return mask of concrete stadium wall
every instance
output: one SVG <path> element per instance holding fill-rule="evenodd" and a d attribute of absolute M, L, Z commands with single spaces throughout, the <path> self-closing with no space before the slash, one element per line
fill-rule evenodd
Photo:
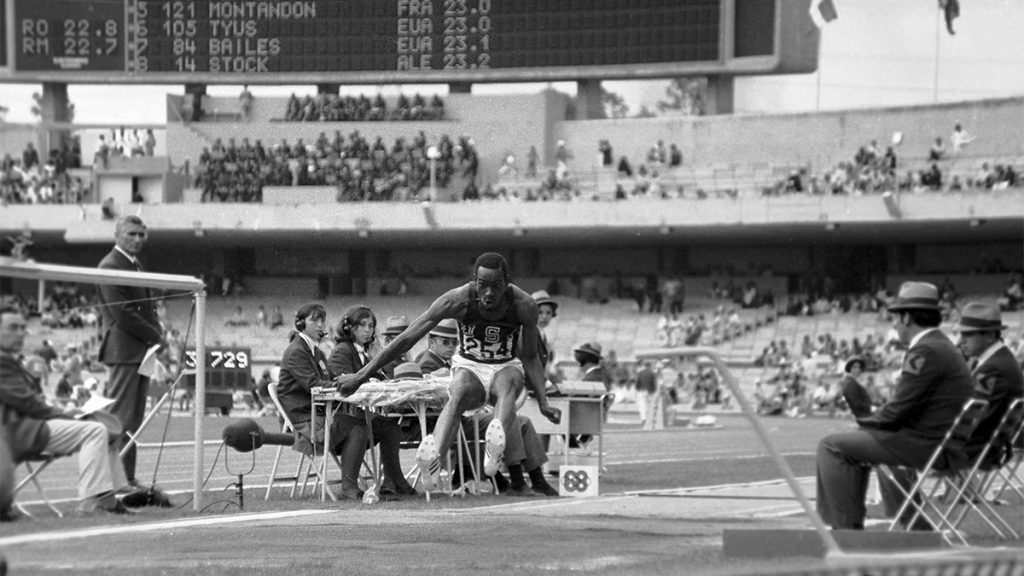
<path fill-rule="evenodd" d="M 594 165 L 599 139 L 610 139 L 616 160 L 625 154 L 633 163 L 643 158 L 658 140 L 677 144 L 682 151 L 685 165 L 708 166 L 724 164 L 809 164 L 819 171 L 845 160 L 851 160 L 859 147 L 876 140 L 882 148 L 890 144 L 893 132 L 903 132 L 903 142 L 895 149 L 899 157 L 924 159 L 936 137 L 942 137 L 947 146 L 955 123 L 960 122 L 966 131 L 977 136 L 977 140 L 965 148 L 964 154 L 977 157 L 1024 157 L 1024 97 L 945 104 L 813 113 L 768 115 L 737 115 L 689 118 L 677 117 L 559 122 L 556 130 L 574 152 L 576 169 L 591 169 Z"/>
<path fill-rule="evenodd" d="M 12 158 L 20 159 L 22 153 L 25 148 L 27 143 L 32 142 L 39 150 L 39 145 L 36 132 L 38 126 L 30 124 L 17 124 L 0 122 L 0 157 L 10 154 Z M 44 156 L 44 152 L 40 152 L 40 156 Z"/>
<path fill-rule="evenodd" d="M 356 129 L 371 139 L 379 135 L 389 144 L 398 136 L 409 138 L 422 129 L 432 141 L 444 133 L 454 137 L 464 133 L 473 138 L 481 154 L 481 184 L 497 181 L 496 173 L 506 155 L 514 154 L 522 171 L 530 145 L 536 145 L 543 165 L 553 165 L 556 140 L 565 140 L 574 157 L 570 165 L 576 172 L 596 168 L 598 140 L 609 139 L 617 159 L 625 154 L 633 164 L 641 160 L 658 140 L 679 145 L 683 153 L 685 166 L 707 167 L 738 164 L 811 165 L 817 172 L 853 157 L 859 147 L 876 139 L 882 148 L 890 144 L 893 132 L 901 132 L 904 138 L 895 151 L 906 162 L 916 166 L 923 162 L 935 137 L 941 136 L 947 144 L 955 122 L 962 123 L 966 131 L 978 137 L 962 154 L 980 159 L 1024 157 L 1024 98 L 1007 98 L 944 104 L 794 114 L 648 118 L 574 121 L 566 119 L 569 100 L 564 94 L 546 91 L 531 95 L 447 95 L 446 100 L 447 121 L 438 122 L 282 123 L 268 120 L 282 117 L 287 98 L 257 100 L 257 118 L 252 122 L 199 122 L 187 126 L 171 122 L 168 127 L 168 151 L 177 166 L 187 158 L 194 164 L 202 147 L 218 137 L 261 139 L 265 145 L 284 139 L 312 141 L 323 131 L 331 136 L 336 129 L 346 135 Z M 210 99 L 214 106 L 237 107 L 235 99 Z"/>

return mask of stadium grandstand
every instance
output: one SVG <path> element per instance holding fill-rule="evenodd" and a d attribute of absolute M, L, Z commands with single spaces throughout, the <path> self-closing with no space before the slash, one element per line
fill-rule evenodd
<path fill-rule="evenodd" d="M 908 279 L 940 286 L 944 330 L 951 334 L 967 301 L 997 302 L 1007 327 L 1002 336 L 1020 362 L 1024 357 L 1024 94 L 846 109 L 734 114 L 738 77 L 814 73 L 822 34 L 807 14 L 811 1 L 688 0 L 676 15 L 673 2 L 637 1 L 696 30 L 719 17 L 730 31 L 710 42 L 673 43 L 653 22 L 652 45 L 624 36 L 626 57 L 605 46 L 622 40 L 600 23 L 625 2 L 610 2 L 582 25 L 557 18 L 586 2 L 551 0 L 550 15 L 566 32 L 541 39 L 529 32 L 533 15 L 505 14 L 522 54 L 503 61 L 500 42 L 484 71 L 482 26 L 474 11 L 474 67 L 453 72 L 439 59 L 470 54 L 470 49 L 444 51 L 439 35 L 433 61 L 414 47 L 381 65 L 381 46 L 355 47 L 293 14 L 274 31 L 294 44 L 266 44 L 258 56 L 209 55 L 205 65 L 173 27 L 184 19 L 167 15 L 168 33 L 140 70 L 142 43 L 129 33 L 115 60 L 93 59 L 82 69 L 7 47 L 0 60 L 0 82 L 39 83 L 40 123 L 0 123 L 0 256 L 94 268 L 111 248 L 117 218 L 137 214 L 148 226 L 145 271 L 198 277 L 207 286 L 206 345 L 250 350 L 252 383 L 279 364 L 297 308 L 312 300 L 326 304 L 331 332 L 346 307 L 361 302 L 374 310 L 380 331 L 386 317 L 419 315 L 439 294 L 470 279 L 477 254 L 494 250 L 508 257 L 514 282 L 528 292 L 546 290 L 560 307 L 546 333 L 559 371 L 571 380 L 578 369 L 572 353 L 583 342 L 598 342 L 619 399 L 632 399 L 639 352 L 686 345 L 712 347 L 736 374 L 742 389 L 765 406 L 764 388 L 790 365 L 806 380 L 805 397 L 785 408 L 792 417 L 814 411 L 813 386 L 835 387 L 848 358 L 862 356 L 883 400 L 892 388 L 900 359 L 886 306 Z M 98 289 L 92 285 L 39 282 L 0 275 L 0 300 L 21 307 L 30 318 L 29 351 L 46 346 L 60 352 L 60 368 L 76 356 L 84 368 L 61 391 L 62 373 L 48 375 L 47 392 L 74 403 L 77 386 L 101 387 L 107 376 L 96 357 Z M 601 81 L 706 76 L 705 114 L 615 118 L 604 107 Z M 167 85 L 164 117 L 157 123 L 75 123 L 68 84 L 145 82 Z M 187 341 L 194 318 L 189 293 L 154 296 L 170 342 Z M 710 389 L 701 363 L 678 380 L 680 405 L 739 410 Z M 530 93 L 482 94 L 470 90 L 477 83 L 576 81 L 576 95 L 550 87 Z M 250 85 L 313 85 L 312 92 L 252 97 Z M 399 1 L 371 18 L 387 21 L 420 3 Z M 17 0 L 0 10 L 46 16 L 33 2 Z M 212 84 L 244 84 L 242 96 L 211 95 Z M 398 46 L 422 46 L 423 35 L 399 32 Z M 758 36 L 751 21 L 769 17 L 775 27 Z M 161 22 L 128 12 L 136 29 Z M 236 393 L 234 409 L 253 408 L 246 397 Z M 341 85 L 359 87 L 357 96 L 342 95 Z M 216 40 L 205 39 L 197 50 L 213 50 Z M 273 3 L 216 2 L 224 7 Z M 729 50 L 708 57 L 719 43 Z"/>

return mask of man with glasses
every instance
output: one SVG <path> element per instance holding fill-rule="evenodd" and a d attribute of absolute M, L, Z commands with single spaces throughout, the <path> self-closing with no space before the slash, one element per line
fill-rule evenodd
<path fill-rule="evenodd" d="M 123 430 L 122 445 L 138 430 L 144 418 L 150 379 L 138 373 L 143 358 L 148 348 L 163 341 L 163 331 L 160 325 L 149 288 L 132 286 L 102 285 L 100 290 L 102 325 L 98 357 L 109 369 L 106 395 L 115 400 L 108 410 L 120 420 Z M 124 216 L 117 221 L 115 232 L 115 245 L 99 264 L 99 269 L 143 272 L 138 257 L 147 239 L 147 228 L 138 216 Z M 133 444 L 123 457 L 125 472 L 130 484 L 137 487 L 136 472 L 136 448 Z"/>
<path fill-rule="evenodd" d="M 455 319 L 444 319 L 428 333 L 428 348 L 415 358 L 415 362 L 419 365 L 424 374 L 430 374 L 438 370 L 451 368 L 451 360 L 456 351 L 458 340 L 458 327 Z"/>

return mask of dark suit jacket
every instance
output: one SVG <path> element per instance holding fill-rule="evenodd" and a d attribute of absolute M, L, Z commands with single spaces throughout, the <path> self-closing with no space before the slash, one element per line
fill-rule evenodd
<path fill-rule="evenodd" d="M 287 413 L 293 424 L 297 425 L 311 420 L 311 389 L 315 387 L 334 387 L 333 381 L 329 380 L 325 356 L 319 348 L 315 348 L 315 355 L 307 343 L 300 335 L 296 334 L 285 350 L 282 359 L 279 377 L 278 396 L 283 408 Z"/>
<path fill-rule="evenodd" d="M 25 370 L 17 359 L 5 353 L 0 353 L 0 423 L 4 428 L 15 463 L 40 454 L 49 442 L 50 432 L 45 420 L 64 417 L 63 411 L 47 404 L 38 380 Z"/>
<path fill-rule="evenodd" d="M 426 350 L 416 357 L 415 361 L 421 368 L 422 372 L 426 375 L 434 372 L 442 368 L 451 368 L 451 363 L 446 361 L 436 354 L 429 350 Z"/>
<path fill-rule="evenodd" d="M 149 288 L 112 285 L 100 285 L 102 328 L 101 342 L 99 352 L 99 360 L 106 364 L 137 364 L 141 362 L 147 348 L 159 342 L 162 334 Z M 99 265 L 100 269 L 122 270 L 134 272 L 138 270 L 132 262 L 115 247 L 103 259 Z"/>
<path fill-rule="evenodd" d="M 978 454 L 989 440 L 1012 401 L 1024 395 L 1024 374 L 1012 353 L 1007 347 L 1002 346 L 995 353 L 974 369 L 975 397 L 989 402 L 986 412 L 964 449 L 970 457 Z M 995 459 L 1000 455 L 994 454 Z"/>
<path fill-rule="evenodd" d="M 333 377 L 344 374 L 354 374 L 366 364 L 360 358 L 353 342 L 341 341 L 336 344 L 327 362 L 328 373 Z M 382 379 L 388 379 L 385 373 L 379 371 L 371 377 Z"/>
<path fill-rule="evenodd" d="M 882 406 L 871 416 L 856 420 L 869 434 L 875 430 L 900 432 L 898 434 L 875 434 L 876 438 L 890 451 L 900 456 L 911 465 L 922 467 L 973 393 L 973 379 L 960 351 L 944 334 L 936 330 L 925 334 L 906 354 L 891 400 Z M 946 453 L 958 460 L 962 457 L 961 447 Z"/>

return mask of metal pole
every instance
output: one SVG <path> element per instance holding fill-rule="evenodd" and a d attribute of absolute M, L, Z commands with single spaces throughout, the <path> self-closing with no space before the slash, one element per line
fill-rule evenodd
<path fill-rule="evenodd" d="M 430 186 L 429 197 L 432 202 L 436 200 L 436 158 L 432 157 L 430 159 Z"/>
<path fill-rule="evenodd" d="M 827 555 L 840 555 L 842 552 L 830 531 L 810 502 L 785 459 L 780 452 L 752 406 L 740 389 L 738 382 L 717 353 L 713 351 L 706 351 L 716 364 L 725 377 L 725 380 L 747 419 L 750 421 L 765 447 L 810 520 L 827 550 Z"/>
<path fill-rule="evenodd" d="M 828 527 L 824 523 L 797 480 L 792 470 L 776 446 L 754 409 L 740 389 L 738 381 L 715 350 L 703 347 L 666 349 L 661 357 L 704 356 L 712 360 L 724 378 L 725 382 L 741 408 L 744 415 L 750 423 L 808 517 L 826 549 L 826 556 L 843 556 L 842 552 Z"/>
<path fill-rule="evenodd" d="M 934 67 L 933 90 L 933 101 L 937 103 L 939 99 L 939 68 L 940 58 L 939 58 L 941 34 L 941 22 L 943 18 L 943 14 L 942 10 L 937 10 L 936 15 L 935 40 L 935 58 Z"/>
<path fill-rule="evenodd" d="M 205 413 L 205 332 L 206 298 L 205 289 L 201 289 L 196 292 L 196 328 L 195 332 L 196 344 L 196 368 L 194 410 L 194 421 L 193 508 L 197 513 L 202 507 L 202 487 L 204 464 L 204 447 L 203 420 Z"/>

